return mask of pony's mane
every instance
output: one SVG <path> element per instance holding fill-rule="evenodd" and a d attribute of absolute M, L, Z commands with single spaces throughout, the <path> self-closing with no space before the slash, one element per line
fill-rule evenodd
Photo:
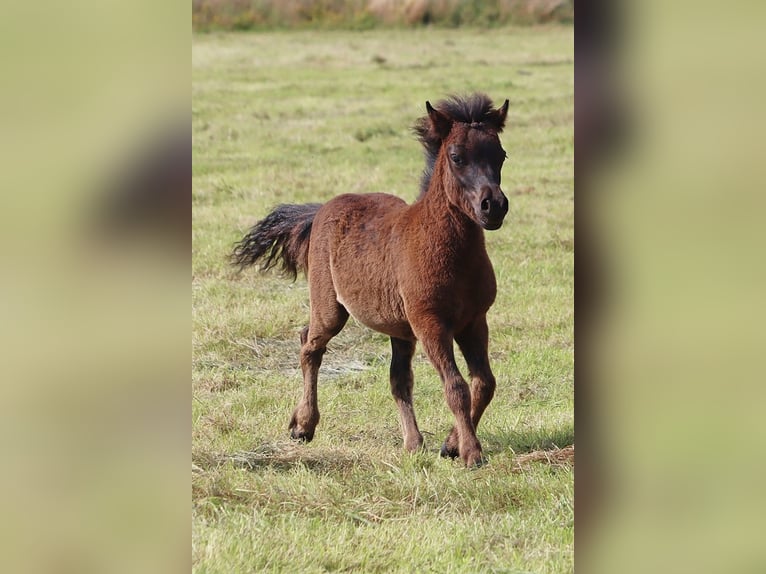
<path fill-rule="evenodd" d="M 491 99 L 483 93 L 476 93 L 469 96 L 450 95 L 445 99 L 436 103 L 434 108 L 455 122 L 471 124 L 489 122 L 498 133 L 502 131 L 503 126 L 496 123 Z M 423 196 L 429 186 L 437 156 L 443 139 L 433 130 L 428 114 L 418 119 L 413 126 L 413 130 L 419 140 L 424 147 L 426 164 L 421 180 L 419 197 Z"/>

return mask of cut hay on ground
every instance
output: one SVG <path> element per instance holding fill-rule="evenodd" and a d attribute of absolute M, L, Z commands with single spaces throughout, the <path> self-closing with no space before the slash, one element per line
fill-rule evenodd
<path fill-rule="evenodd" d="M 539 450 L 514 456 L 514 470 L 522 470 L 524 466 L 534 462 L 540 462 L 547 463 L 555 467 L 574 467 L 574 444 L 566 447 L 549 450 Z"/>

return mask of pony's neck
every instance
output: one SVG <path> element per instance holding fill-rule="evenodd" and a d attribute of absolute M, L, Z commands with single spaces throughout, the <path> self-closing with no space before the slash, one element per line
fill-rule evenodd
<path fill-rule="evenodd" d="M 428 191 L 432 180 L 438 153 L 431 149 L 427 148 L 425 154 L 426 165 L 421 176 L 420 187 L 420 192 L 418 198 L 418 200 L 422 199 Z"/>
<path fill-rule="evenodd" d="M 469 217 L 464 210 L 470 205 L 460 206 L 460 200 L 462 193 L 458 181 L 453 175 L 446 164 L 445 152 L 441 150 L 433 168 L 433 172 L 428 187 L 423 193 L 421 200 L 426 210 L 430 213 L 429 222 L 444 227 L 452 233 L 463 236 L 467 234 L 483 236 L 482 228 Z"/>

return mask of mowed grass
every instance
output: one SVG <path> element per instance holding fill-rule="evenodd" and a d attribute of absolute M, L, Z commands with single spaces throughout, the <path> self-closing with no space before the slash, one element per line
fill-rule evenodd
<path fill-rule="evenodd" d="M 358 32 L 295 32 L 194 35 L 192 45 L 193 83 L 193 345 L 192 560 L 197 572 L 326 572 L 571 572 L 573 568 L 573 461 L 555 449 L 574 444 L 573 402 L 573 35 L 570 27 L 481 30 L 397 30 Z M 287 422 L 303 388 L 298 364 L 299 332 L 308 319 L 308 289 L 303 277 L 294 282 L 252 269 L 238 276 L 226 263 L 233 242 L 277 203 L 323 202 L 342 192 L 386 192 L 414 201 L 424 158 L 409 128 L 424 111 L 424 101 L 476 90 L 487 92 L 499 105 L 507 97 L 511 108 L 502 141 L 508 153 L 502 180 L 511 208 L 503 228 L 485 235 L 498 282 L 498 297 L 489 314 L 491 357 L 499 388 L 477 431 L 489 463 L 474 471 L 437 455 L 453 420 L 443 398 L 440 380 L 419 349 L 415 359 L 415 408 L 427 448 L 414 456 L 404 452 L 388 379 L 389 339 L 352 321 L 330 344 L 319 377 L 320 424 L 312 444 L 294 444 L 288 439 Z"/>

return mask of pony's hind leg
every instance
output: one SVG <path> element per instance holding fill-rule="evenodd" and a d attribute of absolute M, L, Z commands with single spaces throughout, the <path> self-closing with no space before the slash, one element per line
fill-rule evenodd
<path fill-rule="evenodd" d="M 471 380 L 471 418 L 476 429 L 486 408 L 493 398 L 496 386 L 496 381 L 490 367 L 488 355 L 488 330 L 485 316 L 482 316 L 455 337 L 457 343 L 466 360 Z M 458 430 L 454 426 L 441 448 L 441 456 L 455 458 L 458 454 Z"/>
<path fill-rule="evenodd" d="M 391 337 L 392 357 L 390 369 L 390 381 L 391 391 L 398 408 L 405 449 L 411 452 L 418 450 L 423 445 L 423 438 L 416 421 L 412 402 L 413 376 L 411 363 L 415 348 L 415 342 Z"/>
<path fill-rule="evenodd" d="M 315 430 L 320 418 L 317 397 L 317 383 L 318 371 L 329 340 L 340 332 L 344 326 L 349 316 L 345 308 L 333 300 L 330 305 L 315 305 L 312 297 L 312 308 L 309 326 L 303 329 L 301 333 L 301 344 L 300 361 L 304 384 L 303 395 L 295 409 L 289 424 L 290 433 L 292 438 L 309 442 L 313 439 Z"/>

